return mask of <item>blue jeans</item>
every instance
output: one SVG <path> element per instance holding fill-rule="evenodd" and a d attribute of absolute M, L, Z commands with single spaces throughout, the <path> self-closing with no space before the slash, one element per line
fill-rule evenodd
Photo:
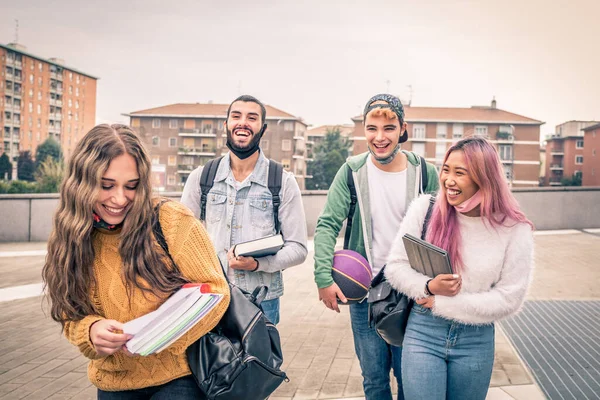
<path fill-rule="evenodd" d="M 261 307 L 266 317 L 275 325 L 279 324 L 280 318 L 280 298 L 275 298 L 277 299 L 266 300 L 261 303 Z"/>
<path fill-rule="evenodd" d="M 392 367 L 398 384 L 398 400 L 404 400 L 401 375 L 401 366 L 402 348 L 389 345 L 379 336 L 374 328 L 370 328 L 368 322 L 368 304 L 366 300 L 361 303 L 350 304 L 350 312 L 353 335 L 354 339 L 355 351 L 360 363 L 363 379 L 363 384 L 366 400 L 391 400 L 392 398 L 389 375 Z"/>
<path fill-rule="evenodd" d="M 406 398 L 412 400 L 451 400 L 455 399 L 468 400 L 485 400 L 490 382 L 494 359 L 494 325 L 467 325 L 433 315 L 430 309 L 414 304 L 410 314 L 403 344 L 402 363 L 402 376 Z"/>
<path fill-rule="evenodd" d="M 178 399 L 185 400 L 206 399 L 191 375 L 179 378 L 162 385 L 133 390 L 117 391 L 105 391 L 98 389 L 97 394 L 98 400 L 162 400 Z"/>

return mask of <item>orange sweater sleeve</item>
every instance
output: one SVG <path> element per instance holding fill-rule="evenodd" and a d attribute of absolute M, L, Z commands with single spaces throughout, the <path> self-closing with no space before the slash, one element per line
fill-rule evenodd
<path fill-rule="evenodd" d="M 172 257 L 184 277 L 195 283 L 209 283 L 212 292 L 224 295 L 220 303 L 212 310 L 197 324 L 166 350 L 174 354 L 182 354 L 190 345 L 215 327 L 227 309 L 230 299 L 229 288 L 212 243 L 206 231 L 202 225 L 187 208 L 177 202 L 167 202 L 160 209 L 160 222 Z"/>
<path fill-rule="evenodd" d="M 100 320 L 105 319 L 101 316 L 97 315 L 89 315 L 78 321 L 69 321 L 64 324 L 64 335 L 70 343 L 78 347 L 80 351 L 86 358 L 93 359 L 101 358 L 97 353 L 90 339 L 90 328 L 92 324 Z"/>

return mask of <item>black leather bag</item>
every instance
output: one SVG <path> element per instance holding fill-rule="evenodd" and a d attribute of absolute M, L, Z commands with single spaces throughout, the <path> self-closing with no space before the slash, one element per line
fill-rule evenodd
<path fill-rule="evenodd" d="M 369 319 L 369 326 L 374 327 L 381 338 L 389 344 L 396 346 L 402 346 L 408 318 L 412 307 L 413 301 L 403 294 L 392 287 L 386 279 L 384 275 L 385 265 L 372 281 L 367 299 L 369 307 L 368 317 Z M 424 223 L 421 238 L 425 238 L 427 227 L 435 200 L 432 196 Z"/>
<path fill-rule="evenodd" d="M 265 285 L 257 287 L 251 295 L 229 282 L 224 271 L 223 272 L 230 288 L 230 303 L 227 310 L 215 328 L 195 342 L 186 351 L 187 360 L 194 378 L 208 400 L 235 400 L 239 399 L 262 400 L 268 397 L 284 380 L 288 381 L 287 375 L 280 370 L 283 360 L 279 333 L 274 325 L 265 316 L 259 304 L 265 299 L 268 289 Z M 158 242 L 173 264 L 176 265 L 170 255 L 158 216 L 160 207 L 166 200 L 162 200 L 155 208 L 153 231 Z"/>
<path fill-rule="evenodd" d="M 186 350 L 189 366 L 197 383 L 209 400 L 265 399 L 288 377 L 280 368 L 283 361 L 279 334 L 276 328 L 265 316 L 259 305 L 267 294 L 267 288 L 263 286 L 257 288 L 251 295 L 230 283 L 231 300 L 228 309 L 215 329 L 203 336 Z"/>

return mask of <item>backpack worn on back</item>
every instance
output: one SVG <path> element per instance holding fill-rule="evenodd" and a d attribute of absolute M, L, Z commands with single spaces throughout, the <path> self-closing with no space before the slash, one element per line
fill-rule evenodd
<path fill-rule="evenodd" d="M 268 179 L 268 187 L 272 195 L 273 207 L 273 215 L 276 233 L 279 233 L 280 229 L 280 225 L 278 215 L 279 208 L 281 201 L 279 194 L 282 184 L 283 168 L 281 164 L 273 160 L 269 160 Z M 208 161 L 203 168 L 200 181 L 201 196 L 200 211 L 200 220 L 205 221 L 206 213 L 207 196 L 213 185 L 218 167 L 223 157 L 219 157 Z"/>
<path fill-rule="evenodd" d="M 230 303 L 227 310 L 215 328 L 188 347 L 186 351 L 186 356 L 191 372 L 199 387 L 209 400 L 234 400 L 238 399 L 259 400 L 267 398 L 288 376 L 280 370 L 283 360 L 279 333 L 274 325 L 266 318 L 260 306 L 267 293 L 267 286 L 258 286 L 251 295 L 234 285 L 227 279 L 227 274 L 223 271 L 230 289 Z M 158 216 L 163 200 L 156 206 L 153 232 L 158 242 L 175 267 L 176 265 L 170 255 L 162 230 Z"/>
<path fill-rule="evenodd" d="M 351 233 L 352 222 L 355 211 L 357 200 L 356 188 L 355 188 L 352 169 L 348 165 L 347 172 L 347 185 L 350 191 L 350 198 L 351 202 L 348 214 L 345 234 L 344 241 L 344 249 L 348 249 L 349 242 Z M 419 156 L 420 160 L 421 172 L 421 184 L 419 187 L 419 194 L 424 194 L 428 185 L 428 176 L 426 163 L 425 159 L 421 156 Z"/>

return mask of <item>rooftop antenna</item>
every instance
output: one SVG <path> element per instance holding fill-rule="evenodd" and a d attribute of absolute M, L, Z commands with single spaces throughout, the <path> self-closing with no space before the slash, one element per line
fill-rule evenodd
<path fill-rule="evenodd" d="M 407 86 L 409 90 L 409 97 L 408 106 L 410 106 L 412 102 L 413 92 L 412 84 Z"/>
<path fill-rule="evenodd" d="M 18 19 L 15 19 L 16 26 L 15 27 L 15 43 L 18 43 L 19 39 L 19 23 Z"/>

